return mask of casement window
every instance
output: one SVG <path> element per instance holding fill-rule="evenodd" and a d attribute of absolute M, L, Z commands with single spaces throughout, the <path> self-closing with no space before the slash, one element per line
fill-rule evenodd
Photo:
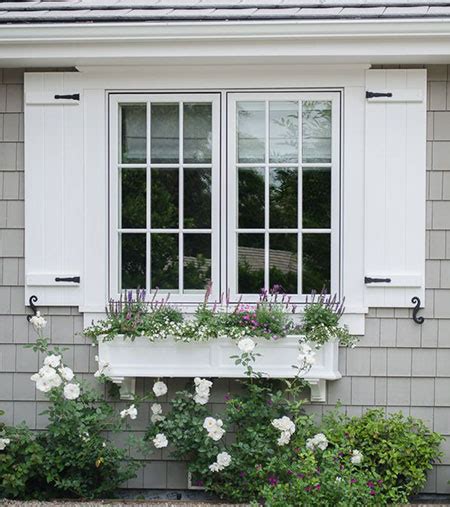
<path fill-rule="evenodd" d="M 201 301 L 208 279 L 213 282 L 214 299 L 229 291 L 232 300 L 255 301 L 260 289 L 278 285 L 300 303 L 310 291 L 324 288 L 345 298 L 346 316 L 352 332 L 364 333 L 364 315 L 370 307 L 412 307 L 411 298 L 418 295 L 424 303 L 425 217 L 426 70 L 422 69 L 367 70 L 364 66 L 230 66 L 136 69 L 130 74 L 112 69 L 89 69 L 80 72 L 26 73 L 25 79 L 25 304 L 35 294 L 40 305 L 76 306 L 85 316 L 87 322 L 101 315 L 109 298 L 116 298 L 124 288 L 146 288 L 150 297 L 157 287 L 182 306 Z"/>
<path fill-rule="evenodd" d="M 211 282 L 215 294 L 230 292 L 232 299 L 256 300 L 261 290 L 276 287 L 300 301 L 314 290 L 338 291 L 339 273 L 339 139 L 340 93 L 247 92 L 214 94 L 112 94 L 110 101 L 111 131 L 110 197 L 111 207 L 111 291 L 115 296 L 125 289 L 146 288 L 149 295 L 157 289 L 162 293 L 170 293 L 173 300 L 190 303 L 202 299 L 207 284 Z M 227 127 L 227 136 L 220 136 L 222 121 Z"/>

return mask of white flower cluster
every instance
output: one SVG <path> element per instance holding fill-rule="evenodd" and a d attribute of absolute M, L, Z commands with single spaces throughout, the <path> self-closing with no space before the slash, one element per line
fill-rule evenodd
<path fill-rule="evenodd" d="M 128 416 L 133 420 L 136 419 L 138 413 L 137 409 L 133 403 L 128 409 L 125 409 L 120 412 L 120 417 L 123 419 Z"/>
<path fill-rule="evenodd" d="M 51 389 L 59 387 L 64 382 L 69 382 L 64 386 L 63 393 L 65 398 L 69 400 L 73 400 L 78 398 L 80 394 L 80 389 L 79 385 L 71 382 L 74 377 L 73 371 L 68 367 L 61 364 L 61 355 L 50 354 L 45 358 L 43 367 L 36 373 L 31 376 L 31 380 L 36 383 L 36 389 L 45 393 L 51 391 Z"/>
<path fill-rule="evenodd" d="M 231 457 L 226 451 L 219 453 L 216 458 L 216 462 L 212 463 L 209 467 L 210 471 L 213 472 L 218 472 L 229 466 L 231 463 Z"/>
<path fill-rule="evenodd" d="M 254 349 L 256 345 L 254 341 L 250 338 L 247 338 L 249 337 L 241 339 L 238 343 L 238 348 L 244 353 L 251 353 Z"/>
<path fill-rule="evenodd" d="M 168 441 L 165 435 L 161 433 L 158 433 L 153 440 L 153 443 L 156 448 L 164 448 L 168 446 Z"/>
<path fill-rule="evenodd" d="M 208 402 L 210 394 L 210 390 L 213 385 L 211 381 L 197 377 L 194 378 L 195 390 L 195 394 L 193 398 L 197 404 L 204 405 Z"/>
<path fill-rule="evenodd" d="M 317 448 L 323 451 L 324 450 L 328 447 L 328 440 L 324 434 L 322 433 L 318 433 L 312 438 L 311 438 L 306 441 L 306 448 L 314 452 Z"/>
<path fill-rule="evenodd" d="M 288 416 L 284 416 L 277 419 L 272 420 L 272 425 L 281 432 L 281 434 L 277 441 L 278 446 L 282 446 L 288 444 L 292 435 L 295 431 L 296 427 L 292 420 Z"/>
<path fill-rule="evenodd" d="M 363 455 L 362 454 L 359 450 L 356 449 L 352 451 L 352 455 L 350 459 L 351 463 L 357 465 L 361 464 L 361 463 L 363 459 Z"/>
<path fill-rule="evenodd" d="M 47 322 L 44 317 L 43 318 L 38 310 L 35 315 L 31 317 L 29 322 L 32 324 L 36 332 L 38 332 L 46 327 Z"/>
<path fill-rule="evenodd" d="M 10 439 L 8 438 L 0 438 L 0 451 L 4 450 L 6 447 L 6 446 L 10 444 Z"/>
<path fill-rule="evenodd" d="M 98 378 L 102 376 L 103 375 L 108 375 L 109 367 L 109 363 L 102 360 L 100 360 L 98 355 L 95 355 L 95 360 L 98 364 L 98 370 L 94 373 L 94 377 Z"/>
<path fill-rule="evenodd" d="M 216 419 L 212 417 L 206 417 L 203 424 L 203 428 L 207 430 L 208 434 L 208 437 L 215 441 L 219 441 L 225 433 L 225 431 L 222 426 L 223 426 L 223 421 L 220 419 Z"/>
<path fill-rule="evenodd" d="M 314 365 L 316 352 L 312 348 L 311 346 L 306 343 L 300 343 L 299 348 L 299 354 L 297 359 L 299 364 L 300 369 L 308 370 Z"/>
<path fill-rule="evenodd" d="M 166 394 L 168 390 L 167 386 L 164 382 L 160 381 L 158 381 L 154 383 L 153 387 L 153 391 L 156 397 L 158 397 L 162 396 Z"/>
<path fill-rule="evenodd" d="M 157 422 L 162 421 L 166 418 L 162 415 L 162 409 L 161 405 L 157 403 L 153 403 L 151 406 L 151 413 L 152 411 L 151 419 L 152 423 L 156 423 Z"/>

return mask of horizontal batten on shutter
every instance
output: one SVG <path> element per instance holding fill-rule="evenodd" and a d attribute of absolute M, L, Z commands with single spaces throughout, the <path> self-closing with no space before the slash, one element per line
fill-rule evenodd
<path fill-rule="evenodd" d="M 366 100 L 365 163 L 365 239 L 364 270 L 365 278 L 380 279 L 367 284 L 362 279 L 365 289 L 365 304 L 369 307 L 412 307 L 411 298 L 416 295 L 424 302 L 425 256 L 426 112 L 426 71 L 422 69 L 406 70 L 367 70 L 366 75 L 366 89 L 375 92 L 391 92 L 393 97 L 381 97 Z"/>
<path fill-rule="evenodd" d="M 367 97 L 368 102 L 386 103 L 401 102 L 405 103 L 412 102 L 423 102 L 424 98 L 424 91 L 421 89 L 378 89 L 370 89 L 370 91 L 376 94 L 381 94 L 381 96 Z"/>
<path fill-rule="evenodd" d="M 391 287 L 415 287 L 420 288 L 423 284 L 423 278 L 421 274 L 409 274 L 405 275 L 397 274 L 389 274 L 368 274 L 365 278 L 370 280 L 366 281 L 366 285 L 368 288 Z M 370 279 L 375 280 L 380 280 L 389 279 L 390 282 L 381 281 L 377 281 L 371 282 Z"/>
<path fill-rule="evenodd" d="M 79 97 L 78 99 L 70 98 L 57 98 L 60 97 L 79 96 L 79 93 L 71 92 L 67 92 L 61 93 L 57 90 L 49 92 L 27 92 L 25 95 L 25 101 L 26 105 L 58 105 L 56 106 L 67 105 L 78 106 L 80 103 Z"/>

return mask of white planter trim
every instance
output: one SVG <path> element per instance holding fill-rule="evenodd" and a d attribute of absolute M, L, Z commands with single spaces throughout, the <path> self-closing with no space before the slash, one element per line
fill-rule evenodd
<path fill-rule="evenodd" d="M 140 377 L 200 377 L 245 378 L 244 368 L 240 365 L 236 365 L 230 357 L 239 353 L 235 343 L 226 336 L 206 342 L 175 342 L 172 338 L 162 341 L 151 342 L 147 337 L 139 337 L 134 340 L 124 339 L 123 335 L 118 335 L 112 341 L 99 341 L 99 359 L 109 364 L 108 376 L 121 388 L 121 399 L 131 399 L 135 391 L 135 378 Z M 265 373 L 274 378 L 293 378 L 296 372 L 292 365 L 296 362 L 298 354 L 298 336 L 292 335 L 276 341 L 257 339 L 256 352 L 263 354 L 256 360 L 255 369 Z M 311 389 L 311 402 L 326 402 L 326 381 L 340 379 L 341 375 L 338 369 L 338 342 L 329 342 L 316 352 L 316 361 L 313 367 L 302 376 L 309 382 Z"/>

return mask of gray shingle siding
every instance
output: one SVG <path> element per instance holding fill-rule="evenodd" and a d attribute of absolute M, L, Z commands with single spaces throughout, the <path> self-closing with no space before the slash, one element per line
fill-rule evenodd
<path fill-rule="evenodd" d="M 402 309 L 371 309 L 366 320 L 366 333 L 357 349 L 340 351 L 340 369 L 344 376 L 342 380 L 328 383 L 328 405 L 310 405 L 306 410 L 319 416 L 340 400 L 349 414 L 359 415 L 368 407 L 381 407 L 388 413 L 400 410 L 425 420 L 435 430 L 450 436 L 450 221 L 450 97 L 449 68 L 444 66 L 429 66 L 427 189 L 427 254 L 426 271 L 427 299 L 424 314 L 427 318 L 423 326 L 412 323 L 409 311 Z M 23 72 L 13 69 L 0 70 L 0 408 L 6 411 L 3 421 L 16 424 L 24 421 L 34 428 L 45 428 L 45 416 L 40 415 L 46 406 L 45 396 L 35 390 L 29 377 L 38 367 L 38 358 L 22 346 L 36 339 L 25 318 L 24 296 L 23 221 L 23 116 L 22 110 Z M 82 329 L 82 317 L 75 308 L 40 308 L 50 321 L 47 329 L 53 343 L 67 346 L 66 361 L 79 374 L 99 389 L 104 388 L 93 379 L 95 348 L 79 334 Z M 128 486 L 135 488 L 185 488 L 187 484 L 186 465 L 168 459 L 167 453 L 158 451 Z M 445 454 L 442 464 L 437 465 L 429 477 L 426 492 L 450 493 L 450 437 L 444 446 Z M 220 410 L 225 393 L 237 388 L 230 380 L 216 381 L 213 391 L 214 410 Z M 133 424 L 133 429 L 139 436 L 146 428 L 149 409 L 147 405 Z M 167 403 L 170 395 L 185 384 L 185 379 L 169 380 L 170 392 L 163 402 Z M 151 390 L 151 379 L 138 379 L 138 393 Z M 117 403 L 117 410 L 125 405 Z"/>

